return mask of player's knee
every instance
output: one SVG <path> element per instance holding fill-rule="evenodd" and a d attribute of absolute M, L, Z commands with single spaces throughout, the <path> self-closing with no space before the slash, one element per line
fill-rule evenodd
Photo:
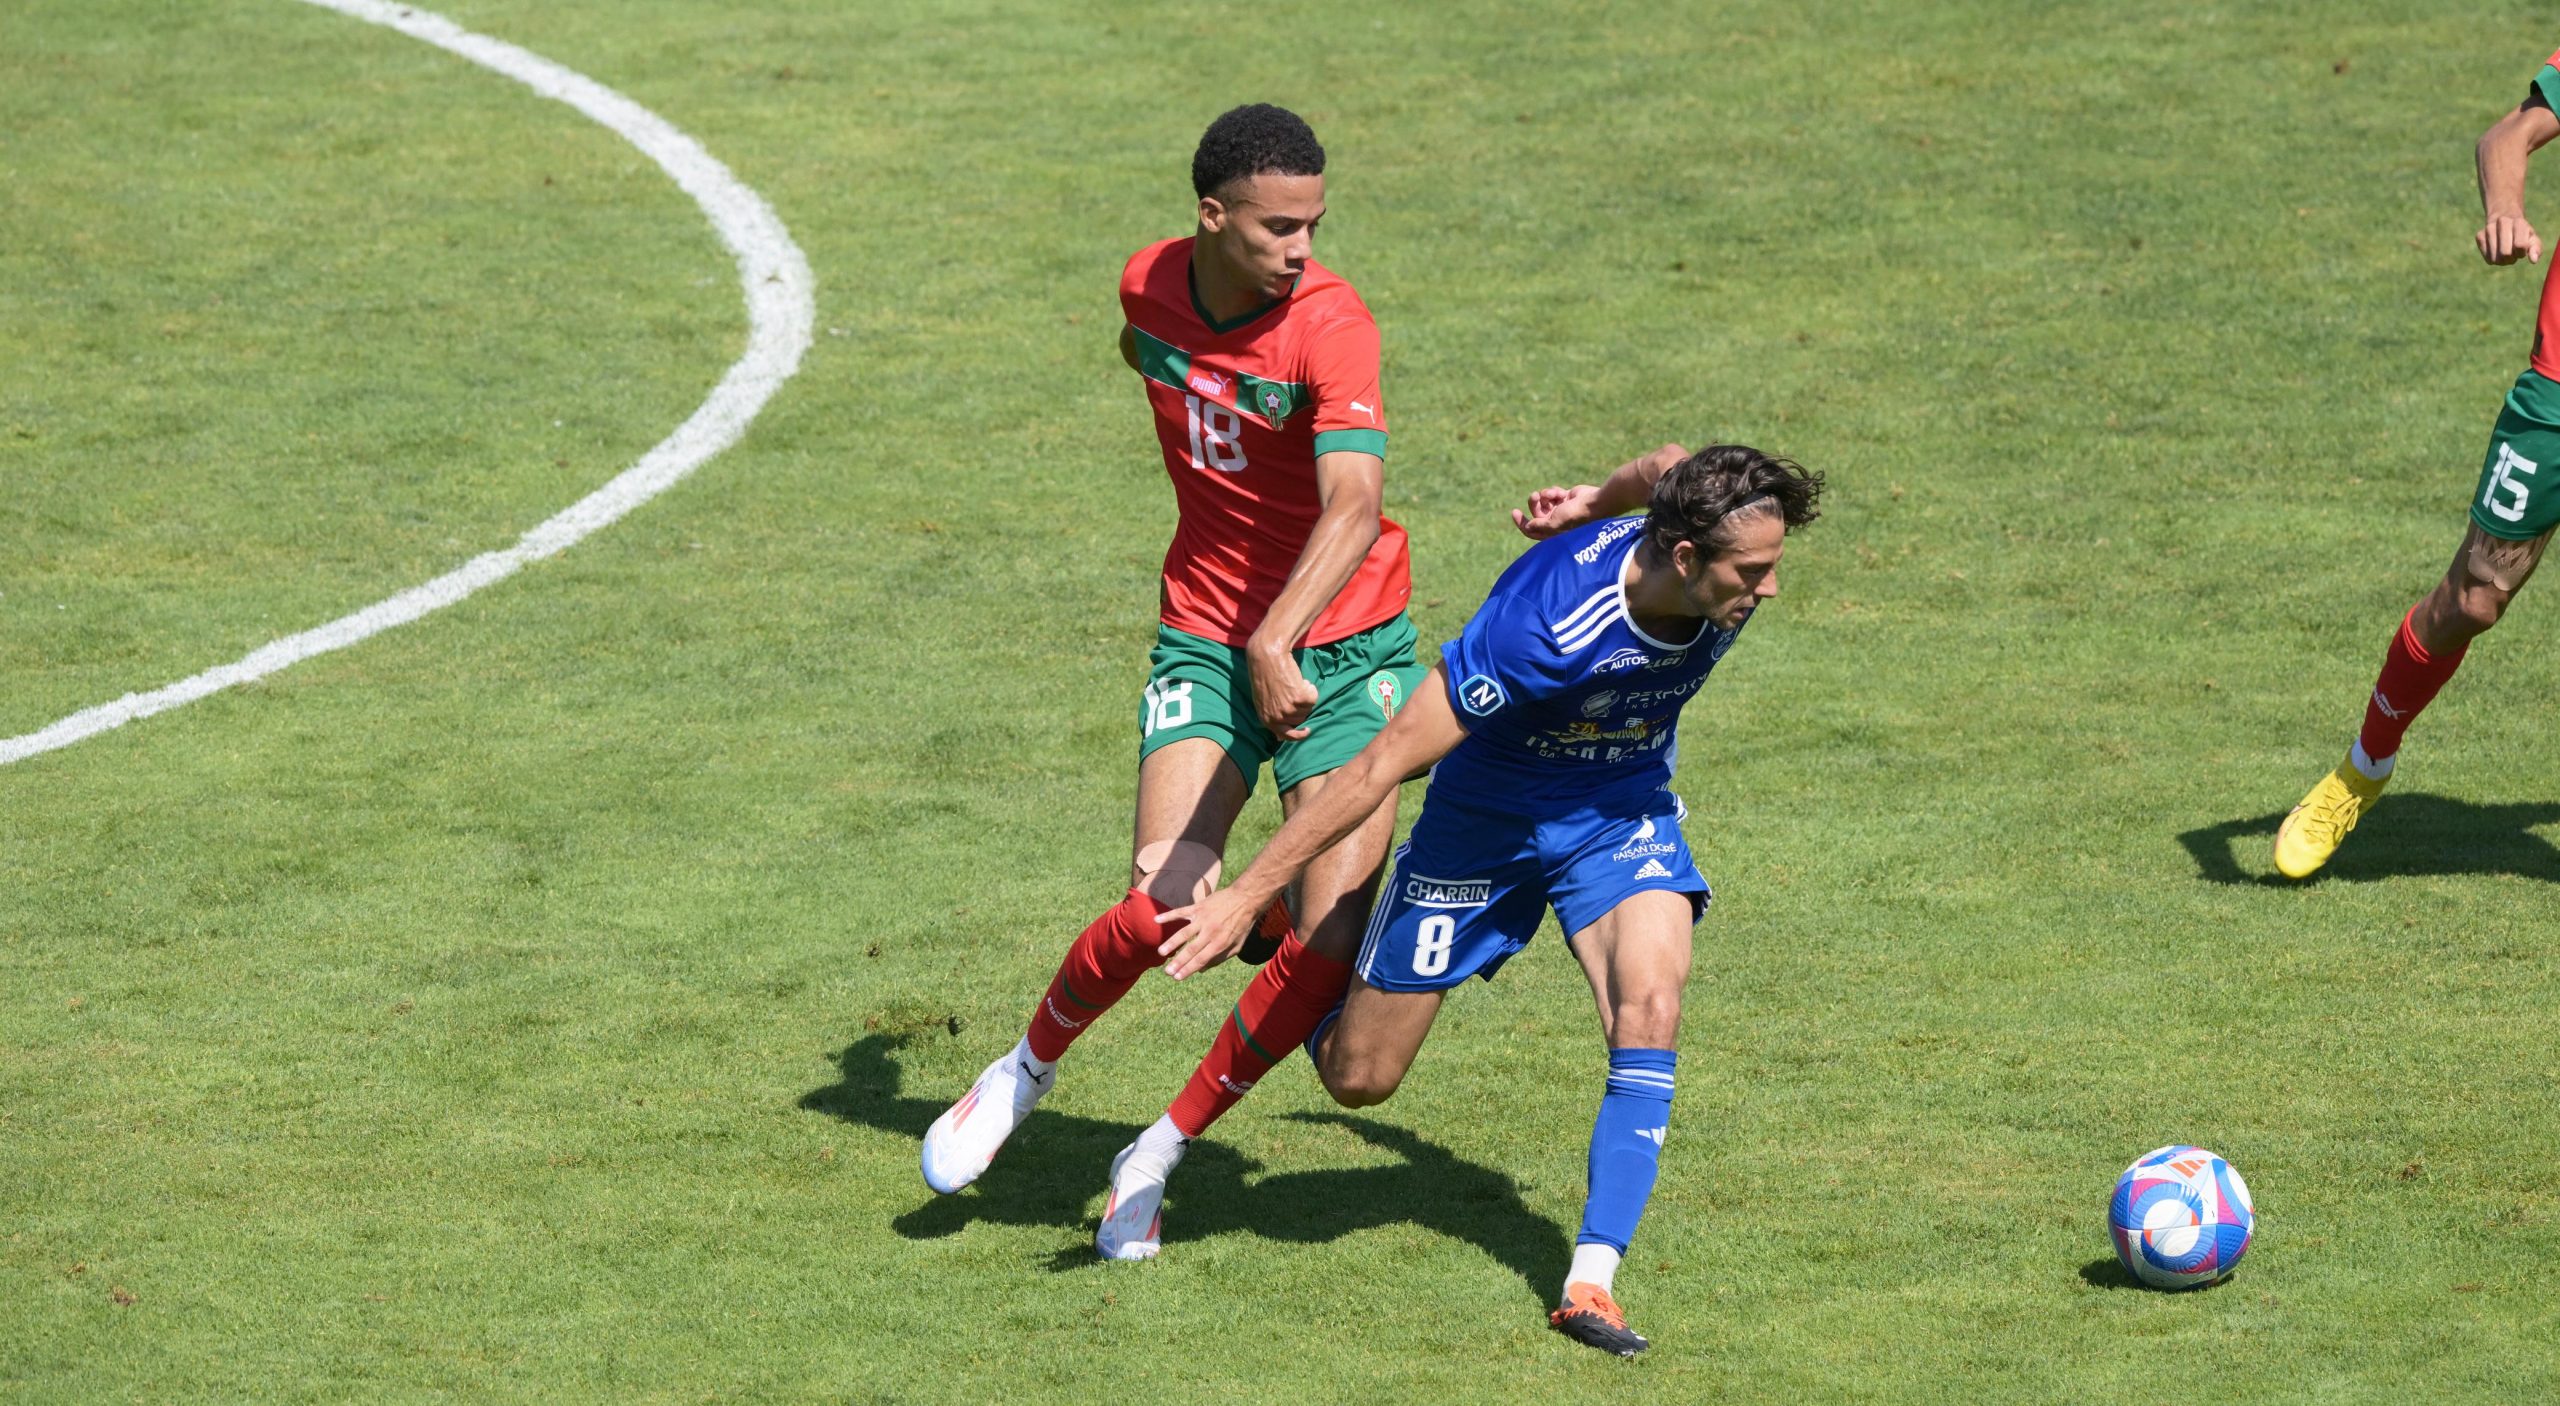
<path fill-rule="evenodd" d="M 1155 842 L 1138 850 L 1134 858 L 1135 879 L 1132 885 L 1167 907 L 1179 907 L 1194 903 L 1214 889 L 1222 871 L 1220 853 L 1204 844 L 1187 839 Z"/>
<path fill-rule="evenodd" d="M 2475 635 L 2486 631 L 2496 625 L 2514 596 L 2513 590 L 2498 583 L 2474 578 L 2466 582 L 2456 593 L 2454 602 L 2458 626 Z"/>
<path fill-rule="evenodd" d="M 1376 1106 L 1389 1100 L 1400 1086 L 1400 1078 L 1376 1078 L 1355 1074 L 1340 1081 L 1326 1081 L 1327 1092 L 1339 1106 L 1349 1109 L 1361 1109 Z"/>
<path fill-rule="evenodd" d="M 1623 994 L 1613 1008 L 1610 1030 L 1611 1043 L 1619 1048 L 1674 1048 L 1681 1011 L 1681 992 L 1675 985 L 1635 991 Z"/>
<path fill-rule="evenodd" d="M 1339 1061 L 1326 1061 L 1318 1072 L 1328 1093 L 1339 1106 L 1355 1109 L 1370 1107 L 1386 1102 L 1400 1086 L 1403 1071 L 1389 1068 L 1382 1061 L 1351 1059 Z"/>

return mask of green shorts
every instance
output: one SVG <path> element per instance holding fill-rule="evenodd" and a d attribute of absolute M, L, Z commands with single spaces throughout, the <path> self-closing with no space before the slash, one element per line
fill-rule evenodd
<path fill-rule="evenodd" d="M 1244 649 L 1160 625 L 1141 708 L 1142 758 L 1167 744 L 1195 736 L 1217 739 L 1251 790 L 1265 761 L 1271 764 L 1275 783 L 1283 792 L 1304 780 L 1340 768 L 1383 728 L 1424 676 L 1414 654 L 1416 634 L 1408 615 L 1401 615 L 1344 639 L 1295 651 L 1298 667 L 1320 696 L 1305 724 L 1310 735 L 1298 740 L 1279 740 L 1259 721 Z"/>
<path fill-rule="evenodd" d="M 2530 369 L 2521 375 L 2503 403 L 2469 512 L 2472 522 L 2493 537 L 2520 541 L 2538 538 L 2560 523 L 2560 384 Z M 2555 470 L 2548 480 L 2540 475 L 2545 467 Z"/>

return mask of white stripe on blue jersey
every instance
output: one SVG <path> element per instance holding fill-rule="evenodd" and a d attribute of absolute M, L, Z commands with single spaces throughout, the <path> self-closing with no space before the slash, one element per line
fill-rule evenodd
<path fill-rule="evenodd" d="M 1593 594 L 1562 619 L 1555 622 L 1551 628 L 1557 637 L 1561 639 L 1575 632 L 1592 610 L 1616 602 L 1619 589 L 1616 583 L 1612 583 Z"/>

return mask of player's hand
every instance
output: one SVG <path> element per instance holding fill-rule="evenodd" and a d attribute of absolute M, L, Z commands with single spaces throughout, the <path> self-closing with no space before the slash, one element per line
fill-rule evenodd
<path fill-rule="evenodd" d="M 1300 741 L 1311 734 L 1303 725 L 1319 701 L 1319 692 L 1303 675 L 1291 651 L 1248 642 L 1246 653 L 1255 709 L 1263 725 L 1275 738 Z"/>
<path fill-rule="evenodd" d="M 1165 971 L 1177 981 L 1224 962 L 1236 954 L 1255 927 L 1263 907 L 1250 907 L 1238 901 L 1232 889 L 1222 889 L 1191 905 L 1161 913 L 1159 920 L 1171 934 L 1158 948 L 1159 954 L 1167 958 Z"/>
<path fill-rule="evenodd" d="M 1515 526 L 1524 536 L 1540 541 L 1598 517 L 1599 487 L 1586 484 L 1568 488 L 1554 485 L 1529 494 L 1527 510 L 1513 509 L 1510 514 Z"/>
<path fill-rule="evenodd" d="M 2510 265 L 2521 257 L 2538 264 L 2543 250 L 2541 239 L 2529 222 L 2519 215 L 2498 215 L 2490 218 L 2475 236 L 2475 244 L 2485 261 L 2496 266 Z"/>

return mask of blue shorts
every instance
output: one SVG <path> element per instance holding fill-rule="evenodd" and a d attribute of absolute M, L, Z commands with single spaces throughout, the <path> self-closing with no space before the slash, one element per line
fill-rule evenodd
<path fill-rule="evenodd" d="M 1489 979 L 1509 957 L 1527 946 L 1551 905 L 1569 941 L 1634 893 L 1664 889 L 1691 897 L 1694 923 L 1713 898 L 1680 829 L 1686 807 L 1668 790 L 1657 792 L 1636 815 L 1580 811 L 1558 819 L 1534 820 L 1483 811 L 1428 796 L 1406 844 L 1395 855 L 1355 965 L 1356 974 L 1374 988 L 1398 992 L 1446 991 L 1473 975 Z"/>

